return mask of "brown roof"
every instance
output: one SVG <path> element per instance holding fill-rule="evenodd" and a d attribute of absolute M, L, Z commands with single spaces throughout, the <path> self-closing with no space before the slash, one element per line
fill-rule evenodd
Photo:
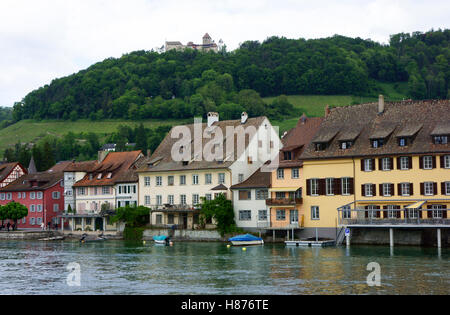
<path fill-rule="evenodd" d="M 151 162 L 139 168 L 137 172 L 152 172 L 171 171 L 184 170 L 207 169 L 222 169 L 231 166 L 238 157 L 237 141 L 234 141 L 234 157 L 226 158 L 223 162 L 217 161 L 207 161 L 203 159 L 200 161 L 195 161 L 192 153 L 192 161 L 185 165 L 181 162 L 174 161 L 171 156 L 171 150 L 175 143 L 180 139 L 172 138 L 171 135 L 172 129 L 152 155 L 150 159 Z M 241 120 L 232 120 L 216 122 L 211 126 L 222 129 L 222 133 L 226 138 L 226 127 L 231 126 L 236 127 L 241 125 L 245 128 L 249 126 L 253 126 L 257 128 L 261 125 L 266 118 L 265 116 L 260 116 L 262 117 L 250 118 L 243 124 L 241 124 Z M 186 125 L 184 126 L 190 129 L 191 135 L 194 135 L 194 124 Z M 192 152 L 203 151 L 203 147 L 196 150 L 193 146 L 194 144 L 192 140 Z M 202 130 L 207 129 L 207 123 L 202 123 Z M 210 140 L 206 139 L 203 139 L 203 146 Z M 246 139 L 246 147 L 249 142 L 250 139 Z M 226 153 L 226 149 L 224 145 L 224 156 Z"/>
<path fill-rule="evenodd" d="M 115 182 L 118 183 L 133 183 L 138 182 L 139 178 L 137 171 L 138 168 L 143 166 L 144 165 L 149 162 L 149 158 L 144 156 L 141 156 L 130 168 L 130 169 L 125 171 L 119 176 L 118 177 Z"/>
<path fill-rule="evenodd" d="M 270 188 L 271 186 L 271 179 L 272 173 L 270 172 L 262 172 L 260 168 L 245 181 L 241 183 L 231 186 L 231 190 L 238 189 L 260 188 Z"/>
<path fill-rule="evenodd" d="M 94 161 L 75 162 L 73 161 L 68 164 L 64 170 L 66 172 L 88 172 L 94 169 L 99 163 L 97 160 L 92 160 Z"/>
<path fill-rule="evenodd" d="M 1 192 L 30 191 L 41 191 L 49 188 L 53 186 L 59 182 L 65 177 L 63 172 L 47 172 L 41 172 L 30 174 L 24 175 L 7 186 L 0 189 Z"/>
<path fill-rule="evenodd" d="M 143 156 L 141 151 L 133 151 L 129 152 L 110 152 L 102 162 L 98 164 L 85 175 L 85 177 L 73 185 L 75 187 L 98 186 L 110 186 L 115 185 L 116 182 L 122 180 L 126 177 L 129 178 L 133 176 L 131 173 L 131 175 L 127 174 L 130 169 L 132 169 L 136 162 Z"/>
<path fill-rule="evenodd" d="M 295 128 L 292 129 L 284 136 L 282 140 L 284 147 L 280 150 L 281 152 L 292 151 L 294 152 L 293 160 L 283 160 L 283 156 L 281 153 L 279 156 L 279 167 L 299 167 L 303 164 L 299 159 L 299 157 L 303 151 L 304 147 L 308 145 L 319 129 L 323 119 L 322 117 L 313 117 L 309 118 L 304 114 L 300 118 Z"/>
<path fill-rule="evenodd" d="M 434 153 L 450 152 L 450 144 L 433 144 L 431 136 L 436 127 L 444 125 L 450 121 L 450 100 L 445 100 L 389 102 L 385 103 L 385 110 L 382 114 L 378 114 L 378 103 L 372 103 L 350 106 L 333 108 L 322 124 L 317 134 L 317 139 L 329 134 L 331 130 L 338 130 L 338 136 L 330 140 L 325 150 L 316 152 L 314 145 L 310 144 L 302 154 L 301 159 L 340 158 L 348 157 L 386 155 Z M 360 134 L 355 140 L 352 147 L 346 150 L 340 149 L 339 142 L 341 132 L 348 132 L 348 129 L 361 130 Z M 403 147 L 398 146 L 397 135 L 415 133 L 413 144 Z M 376 136 L 382 137 L 387 135 L 386 142 L 382 147 L 376 148 L 371 147 L 370 139 Z M 414 128 L 410 126 L 421 126 L 421 128 Z"/>
<path fill-rule="evenodd" d="M 54 166 L 47 170 L 47 172 L 64 172 L 66 167 L 67 167 L 73 162 L 67 161 L 63 161 L 56 163 Z"/>
<path fill-rule="evenodd" d="M 0 182 L 1 182 L 12 172 L 14 168 L 18 165 L 23 169 L 26 174 L 27 172 L 27 170 L 18 162 L 11 162 L 13 163 L 8 163 L 0 164 Z"/>
<path fill-rule="evenodd" d="M 431 133 L 431 135 L 450 135 L 450 121 L 446 120 L 448 121 L 443 121 L 436 125 L 436 126 Z"/>

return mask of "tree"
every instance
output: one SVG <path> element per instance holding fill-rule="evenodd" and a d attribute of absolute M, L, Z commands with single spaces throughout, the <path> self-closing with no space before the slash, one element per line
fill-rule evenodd
<path fill-rule="evenodd" d="M 205 222 L 206 220 L 213 219 L 216 221 L 217 228 L 219 232 L 223 237 L 226 233 L 230 233 L 236 230 L 236 226 L 234 218 L 234 212 L 233 208 L 232 201 L 227 199 L 225 194 L 220 194 L 213 200 L 206 200 L 206 198 L 201 198 L 200 215 L 201 221 Z"/>
<path fill-rule="evenodd" d="M 110 218 L 110 223 L 122 222 L 126 223 L 127 227 L 141 227 L 146 225 L 149 221 L 150 209 L 143 206 L 135 207 L 137 206 L 127 206 L 116 209 L 116 214 Z"/>
<path fill-rule="evenodd" d="M 136 150 L 142 150 L 142 152 L 146 152 L 147 150 L 147 134 L 145 129 L 143 123 L 139 123 L 141 124 L 135 129 L 136 139 Z"/>
<path fill-rule="evenodd" d="M 17 221 L 20 220 L 28 215 L 28 211 L 27 207 L 19 203 L 15 202 L 10 202 L 12 203 L 9 203 L 3 207 L 2 211 L 5 211 L 5 215 L 6 219 L 8 219 L 13 220 L 15 225 L 17 226 Z"/>

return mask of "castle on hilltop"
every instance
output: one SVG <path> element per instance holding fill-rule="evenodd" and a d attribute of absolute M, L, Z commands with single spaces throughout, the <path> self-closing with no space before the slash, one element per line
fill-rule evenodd
<path fill-rule="evenodd" d="M 222 39 L 219 40 L 218 44 L 215 43 L 215 42 L 207 32 L 203 37 L 203 41 L 202 44 L 195 44 L 191 41 L 186 44 L 188 45 L 183 45 L 181 42 L 177 41 L 167 41 L 165 42 L 164 51 L 169 51 L 174 49 L 179 51 L 188 48 L 205 52 L 211 51 L 218 52 L 222 50 L 224 46 Z"/>

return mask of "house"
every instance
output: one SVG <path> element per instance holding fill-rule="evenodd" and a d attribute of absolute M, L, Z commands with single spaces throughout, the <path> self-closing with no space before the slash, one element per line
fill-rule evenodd
<path fill-rule="evenodd" d="M 363 228 L 386 227 L 449 227 L 447 212 L 450 200 L 450 100 L 386 102 L 380 95 L 379 102 L 331 109 L 314 137 L 302 154 L 300 159 L 303 164 L 302 186 L 306 188 L 303 198 L 305 236 L 315 236 L 316 227 L 321 237 L 336 238 L 337 230 L 339 237 L 343 227 L 359 226 Z"/>
<path fill-rule="evenodd" d="M 188 42 L 186 46 L 179 41 L 166 41 L 165 46 L 165 51 L 175 50 L 180 51 L 184 50 L 187 48 L 201 51 L 206 52 L 212 51 L 217 52 L 223 49 L 224 43 L 222 39 L 220 39 L 217 45 L 215 42 L 207 32 L 202 39 L 202 44 L 196 44 L 192 41 Z"/>
<path fill-rule="evenodd" d="M 66 213 L 60 216 L 62 222 L 69 220 L 71 230 L 92 231 L 98 230 L 109 231 L 116 231 L 116 225 L 109 222 L 109 216 L 113 214 L 117 204 L 116 199 L 118 195 L 116 186 L 126 173 L 133 169 L 137 161 L 143 157 L 142 151 L 120 152 L 109 152 L 99 151 L 99 161 L 91 165 L 87 162 L 84 169 L 81 165 L 79 168 L 67 169 L 68 172 L 74 170 L 78 171 L 82 169 L 81 173 L 86 174 L 72 185 L 75 204 L 74 213 Z"/>
<path fill-rule="evenodd" d="M 8 185 L 0 189 L 0 205 L 5 205 L 13 201 L 22 204 L 28 208 L 28 216 L 19 221 L 17 227 L 26 229 L 39 228 L 42 222 L 47 226 L 49 222 L 53 225 L 57 224 L 57 216 L 63 211 L 64 203 L 64 185 L 63 180 L 64 176 L 63 172 L 57 170 L 60 167 L 43 172 L 39 172 L 31 174 L 25 174 Z"/>
<path fill-rule="evenodd" d="M 64 209 L 67 213 L 69 206 L 71 210 L 76 209 L 75 199 L 75 195 L 73 189 L 73 185 L 77 182 L 84 178 L 87 173 L 92 170 L 98 165 L 99 161 L 96 160 L 92 161 L 82 162 L 78 162 L 72 161 L 64 170 Z"/>
<path fill-rule="evenodd" d="M 302 198 L 302 163 L 299 158 L 304 149 L 318 130 L 324 118 L 318 117 L 309 118 L 304 114 L 299 120 L 296 126 L 284 135 L 281 140 L 284 147 L 279 152 L 277 168 L 269 172 L 258 171 L 245 182 L 232 186 L 234 193 L 235 218 L 237 226 L 248 229 L 253 229 L 279 231 L 300 230 L 303 226 L 303 214 L 301 210 Z"/>
<path fill-rule="evenodd" d="M 24 175 L 28 173 L 27 169 L 24 167 L 18 162 L 12 162 L 10 163 L 0 163 L 0 188 L 4 187 L 13 182 L 17 179 Z"/>
<path fill-rule="evenodd" d="M 180 228 L 191 229 L 199 227 L 199 212 L 198 205 L 203 197 L 209 200 L 220 194 L 225 194 L 228 199 L 232 200 L 231 186 L 245 181 L 267 161 L 273 159 L 277 154 L 281 144 L 277 132 L 266 117 L 248 118 L 247 113 L 242 113 L 241 119 L 237 120 L 220 121 L 217 113 L 210 112 L 206 123 L 196 123 L 184 126 L 177 126 L 172 129 L 153 154 L 146 165 L 138 169 L 139 179 L 139 204 L 152 208 L 151 225 L 168 227 L 177 224 Z M 206 228 L 215 228 L 213 222 L 208 222 Z M 190 135 L 185 139 L 180 137 L 179 132 Z M 175 154 L 181 154 L 183 158 L 174 158 Z M 209 152 L 214 155 L 213 159 L 207 153 Z"/>

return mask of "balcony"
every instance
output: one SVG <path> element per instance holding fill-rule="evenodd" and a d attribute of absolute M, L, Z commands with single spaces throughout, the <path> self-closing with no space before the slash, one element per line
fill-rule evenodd
<path fill-rule="evenodd" d="M 283 230 L 300 229 L 304 228 L 304 216 L 300 215 L 298 219 L 300 220 L 297 222 L 294 221 L 290 222 L 288 221 L 280 222 L 274 221 L 276 222 L 262 221 L 258 221 L 257 223 L 257 227 L 258 229 L 279 230 Z"/>
<path fill-rule="evenodd" d="M 266 199 L 266 205 L 269 206 L 290 206 L 301 205 L 303 202 L 302 198 L 279 198 L 281 199 L 275 198 L 276 199 L 270 198 L 272 199 Z"/>
<path fill-rule="evenodd" d="M 199 211 L 200 207 L 198 205 L 178 204 L 170 205 L 172 204 L 165 204 L 163 205 L 159 205 L 151 206 L 151 212 L 192 212 Z"/>

